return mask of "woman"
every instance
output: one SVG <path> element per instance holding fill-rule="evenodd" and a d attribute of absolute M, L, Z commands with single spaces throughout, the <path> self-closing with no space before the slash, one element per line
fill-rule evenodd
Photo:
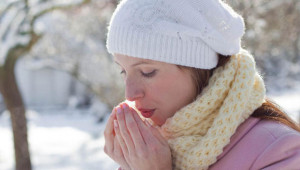
<path fill-rule="evenodd" d="M 164 169 L 295 169 L 300 169 L 300 127 L 294 123 L 276 106 L 265 98 L 265 87 L 262 79 L 256 71 L 254 58 L 245 50 L 241 49 L 240 43 L 244 30 L 244 23 L 242 18 L 227 5 L 221 1 L 207 0 L 123 0 L 118 6 L 111 20 L 107 40 L 108 51 L 114 55 L 115 62 L 120 66 L 126 87 L 125 96 L 127 100 L 134 103 L 130 107 L 125 101 L 113 109 L 105 130 L 105 152 L 124 169 Z"/>

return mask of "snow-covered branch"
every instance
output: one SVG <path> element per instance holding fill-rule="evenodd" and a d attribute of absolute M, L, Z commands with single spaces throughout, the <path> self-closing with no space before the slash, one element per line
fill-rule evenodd
<path fill-rule="evenodd" d="M 32 17 L 32 22 L 33 22 L 38 18 L 43 15 L 51 11 L 61 9 L 69 8 L 80 5 L 85 4 L 90 2 L 90 0 L 63 0 L 65 1 L 57 0 L 50 0 L 52 1 L 47 1 L 43 3 L 38 2 L 40 1 L 35 2 L 31 2 L 30 6 L 31 6 L 30 14 Z"/>
<path fill-rule="evenodd" d="M 1 25 L 0 30 L 0 66 L 4 64 L 10 50 L 19 45 L 24 45 L 28 44 L 30 40 L 30 36 L 27 34 L 23 32 L 21 33 L 20 31 L 22 27 L 22 26 L 25 22 L 26 18 L 26 14 L 24 10 L 24 4 L 18 3 L 13 3 L 16 5 L 11 6 L 10 5 L 1 17 L 0 24 Z"/>
<path fill-rule="evenodd" d="M 0 17 L 0 67 L 5 63 L 9 55 L 17 48 L 21 48 L 23 53 L 28 52 L 35 42 L 39 39 L 39 34 L 38 36 L 34 29 L 34 24 L 37 19 L 43 15 L 53 10 L 69 8 L 83 4 L 87 3 L 91 0 L 63 0 L 65 1 L 57 0 L 27 0 L 21 1 L 16 0 L 8 3 Z"/>

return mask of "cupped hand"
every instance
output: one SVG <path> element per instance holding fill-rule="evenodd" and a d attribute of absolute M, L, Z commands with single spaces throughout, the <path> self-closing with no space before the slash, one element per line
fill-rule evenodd
<path fill-rule="evenodd" d="M 121 103 L 116 109 L 116 120 L 113 120 L 114 124 L 115 137 L 118 141 L 121 152 L 126 162 L 130 169 L 137 170 L 165 170 L 172 169 L 171 151 L 167 142 L 156 128 L 150 125 L 150 123 L 142 121 L 135 110 L 129 107 L 126 103 Z"/>

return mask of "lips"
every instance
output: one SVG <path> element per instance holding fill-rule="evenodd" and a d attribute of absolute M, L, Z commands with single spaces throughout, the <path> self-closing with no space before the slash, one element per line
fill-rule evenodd
<path fill-rule="evenodd" d="M 148 118 L 149 118 L 154 114 L 155 110 L 156 109 L 138 109 L 141 113 L 143 117 Z"/>

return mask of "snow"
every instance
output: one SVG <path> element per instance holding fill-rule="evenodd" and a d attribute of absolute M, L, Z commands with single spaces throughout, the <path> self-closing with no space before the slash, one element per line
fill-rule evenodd
<path fill-rule="evenodd" d="M 58 7 L 62 8 L 63 7 L 73 6 L 81 4 L 84 1 L 82 0 L 63 0 L 65 1 L 57 0 L 51 0 L 53 1 L 48 1 L 41 3 L 41 1 L 33 1 L 30 3 L 31 7 L 31 12 L 30 10 L 32 16 L 36 16 L 40 14 L 49 9 L 53 8 Z"/>
<path fill-rule="evenodd" d="M 94 114 L 90 114 L 84 110 L 55 110 L 41 111 L 38 113 L 34 111 L 29 111 L 27 112 L 29 135 L 28 133 L 32 163 L 35 170 L 54 170 L 58 169 L 73 170 L 87 169 L 92 170 L 97 170 L 101 169 L 106 170 L 115 169 L 119 166 L 113 162 L 103 151 L 104 144 L 103 131 L 105 123 L 97 123 L 97 119 Z M 10 125 L 10 119 L 9 114 L 6 112 L 0 116 L 0 137 L 1 141 L 0 150 L 0 170 L 8 170 L 13 169 L 14 159 L 12 136 Z"/>
<path fill-rule="evenodd" d="M 78 5 L 84 2 L 83 0 L 63 0 L 65 1 L 56 0 L 50 1 L 32 0 L 29 4 L 29 11 L 31 15 L 26 14 L 25 8 L 25 4 L 20 1 L 14 1 L 15 4 L 11 6 L 8 10 L 4 11 L 0 18 L 0 26 L 1 24 L 0 31 L 0 67 L 5 63 L 7 55 L 10 50 L 18 45 L 27 45 L 30 41 L 32 37 L 28 32 L 32 29 L 29 23 L 32 21 L 28 18 L 35 19 L 33 18 L 38 17 L 46 12 L 50 9 L 57 7 L 61 8 L 69 6 L 73 6 Z"/>
<path fill-rule="evenodd" d="M 278 104 L 292 119 L 299 123 L 300 119 L 300 83 L 298 82 L 293 84 L 295 84 L 295 86 L 289 89 L 287 89 L 283 92 L 284 91 L 276 91 L 274 90 L 269 93 L 268 97 L 270 98 Z"/>

